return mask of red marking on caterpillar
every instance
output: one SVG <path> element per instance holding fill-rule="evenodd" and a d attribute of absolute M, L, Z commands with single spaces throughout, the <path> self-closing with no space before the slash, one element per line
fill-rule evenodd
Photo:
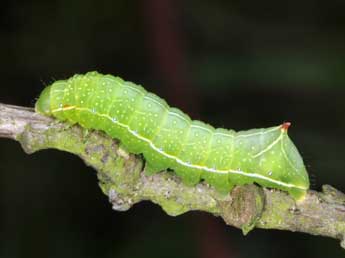
<path fill-rule="evenodd" d="M 282 130 L 287 131 L 290 126 L 291 126 L 291 123 L 289 122 L 284 122 L 281 126 Z"/>

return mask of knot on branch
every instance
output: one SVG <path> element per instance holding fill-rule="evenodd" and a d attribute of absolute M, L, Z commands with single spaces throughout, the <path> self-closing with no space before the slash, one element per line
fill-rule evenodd
<path fill-rule="evenodd" d="M 323 185 L 322 188 L 323 195 L 321 195 L 323 200 L 327 201 L 327 202 L 336 204 L 341 205 L 345 205 L 345 194 L 341 192 L 333 187 L 329 185 Z"/>
<path fill-rule="evenodd" d="M 224 220 L 228 225 L 232 225 L 242 229 L 243 233 L 246 234 L 255 227 L 256 223 L 261 216 L 264 206 L 264 202 L 265 198 L 262 188 L 252 184 L 253 185 L 239 186 L 235 187 L 231 193 L 231 201 L 219 201 L 220 206 L 222 210 L 222 216 Z"/>

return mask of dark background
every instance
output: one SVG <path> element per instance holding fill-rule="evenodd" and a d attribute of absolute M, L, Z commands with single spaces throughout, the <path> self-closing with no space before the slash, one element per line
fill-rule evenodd
<path fill-rule="evenodd" d="M 312 189 L 320 190 L 322 184 L 327 183 L 345 191 L 344 157 L 345 65 L 345 3 L 341 0 L 320 1 L 304 0 L 297 1 L 195 0 L 188 1 L 158 0 L 136 1 L 74 1 L 68 0 L 46 1 L 2 1 L 0 8 L 0 47 L 1 85 L 0 102 L 18 105 L 33 106 L 36 98 L 44 87 L 53 81 L 92 70 L 117 75 L 140 84 L 164 98 L 173 106 L 178 106 L 194 118 L 206 121 L 214 125 L 238 130 L 276 125 L 284 121 L 292 121 L 290 135 L 303 156 L 312 181 Z M 24 153 L 17 142 L 0 139 L 0 202 L 0 257 L 119 257 L 124 258 L 141 257 L 226 257 L 243 258 L 344 257 L 344 252 L 336 240 L 299 233 L 256 229 L 244 238 L 241 231 L 227 226 L 218 218 L 199 212 L 192 212 L 176 217 L 169 217 L 157 206 L 148 202 L 140 203 L 126 213 L 112 211 L 110 204 L 98 187 L 95 172 L 74 155 L 53 150 L 47 150 L 29 156 Z"/>

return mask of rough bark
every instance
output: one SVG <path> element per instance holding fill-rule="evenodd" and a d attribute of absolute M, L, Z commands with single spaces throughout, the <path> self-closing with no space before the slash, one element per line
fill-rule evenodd
<path fill-rule="evenodd" d="M 123 211 L 127 210 L 133 205 L 143 200 L 149 200 L 161 206 L 169 215 L 176 216 L 191 210 L 199 210 L 209 212 L 224 219 L 226 224 L 242 229 L 245 234 L 256 227 L 260 228 L 296 231 L 335 238 L 341 240 L 341 246 L 345 249 L 345 195 L 339 191 L 328 185 L 323 185 L 323 192 L 309 191 L 304 201 L 297 203 L 286 193 L 278 190 L 267 189 L 254 185 L 241 186 L 235 187 L 231 193 L 225 196 L 220 194 L 203 182 L 193 187 L 184 185 L 173 173 L 165 171 L 152 176 L 145 175 L 145 166 L 141 156 L 131 154 L 122 149 L 119 142 L 98 131 L 88 131 L 76 125 L 72 126 L 41 115 L 37 114 L 30 108 L 0 104 L 0 137 L 13 139 L 19 142 L 26 153 L 32 153 L 41 149 L 53 148 L 69 152 L 79 156 L 89 165 L 96 169 L 102 191 L 108 196 L 114 210 Z"/>

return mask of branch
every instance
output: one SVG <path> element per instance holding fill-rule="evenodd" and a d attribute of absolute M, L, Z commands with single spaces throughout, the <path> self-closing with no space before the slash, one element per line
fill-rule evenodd
<path fill-rule="evenodd" d="M 176 216 L 191 210 L 199 210 L 209 212 L 224 219 L 227 224 L 241 229 L 245 234 L 255 227 L 259 228 L 297 231 L 317 235 L 326 236 L 342 240 L 341 245 L 345 249 L 345 195 L 332 187 L 325 184 L 322 192 L 309 191 L 305 200 L 298 204 L 285 192 L 263 188 L 255 185 L 238 186 L 227 196 L 222 195 L 203 182 L 193 187 L 184 185 L 173 173 L 165 171 L 152 176 L 145 175 L 144 162 L 140 156 L 128 153 L 120 147 L 119 142 L 98 131 L 88 131 L 76 125 L 72 126 L 38 114 L 29 108 L 0 104 L 0 137 L 13 139 L 19 142 L 26 153 L 32 153 L 42 149 L 53 148 L 69 152 L 77 155 L 87 163 L 96 169 L 101 189 L 109 198 L 114 210 L 123 211 L 127 210 L 134 204 L 144 200 L 149 200 L 161 206 L 168 215 Z"/>

